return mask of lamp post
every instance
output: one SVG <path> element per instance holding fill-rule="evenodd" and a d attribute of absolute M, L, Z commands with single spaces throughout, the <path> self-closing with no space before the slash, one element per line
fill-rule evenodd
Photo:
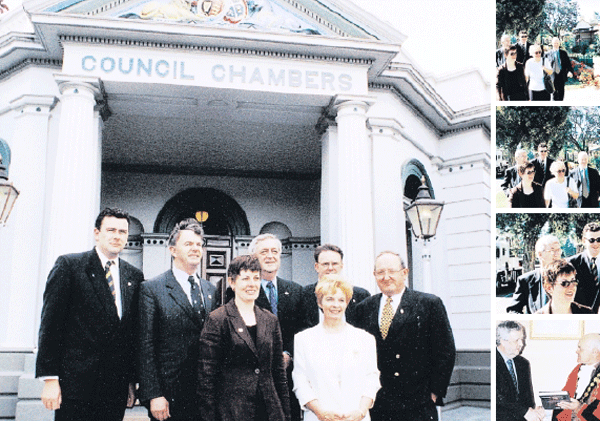
<path fill-rule="evenodd" d="M 427 243 L 431 237 L 435 236 L 442 210 L 444 205 L 444 201 L 437 201 L 431 198 L 426 182 L 425 177 L 423 177 L 415 199 L 404 209 L 410 221 L 413 233 L 417 237 L 423 239 L 424 243 L 423 253 L 422 257 L 423 261 L 423 280 L 425 292 L 431 292 L 432 288 L 431 269 L 431 255 Z"/>
<path fill-rule="evenodd" d="M 15 202 L 20 192 L 8 181 L 8 170 L 10 163 L 10 149 L 6 141 L 0 138 L 0 226 L 4 226 L 11 212 Z"/>

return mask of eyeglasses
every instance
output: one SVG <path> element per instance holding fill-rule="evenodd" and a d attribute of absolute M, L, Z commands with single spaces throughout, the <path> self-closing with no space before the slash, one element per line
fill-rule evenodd
<path fill-rule="evenodd" d="M 529 175 L 535 174 L 535 170 L 529 170 L 531 171 L 526 171 L 526 174 Z"/>
<path fill-rule="evenodd" d="M 393 270 L 389 269 L 391 270 L 379 270 L 375 272 L 375 276 L 380 279 L 385 277 L 387 275 L 392 276 L 397 274 L 402 270 Z"/>
<path fill-rule="evenodd" d="M 516 52 L 512 52 L 508 54 L 510 55 L 508 56 L 516 56 L 517 55 Z"/>
<path fill-rule="evenodd" d="M 535 51 L 534 54 L 537 55 L 541 55 L 541 51 Z"/>
<path fill-rule="evenodd" d="M 596 242 L 600 243 L 600 237 L 596 238 L 585 238 L 585 240 L 586 240 L 591 244 L 595 243 Z"/>
<path fill-rule="evenodd" d="M 562 253 L 562 249 L 560 248 L 556 248 L 558 249 L 546 249 L 542 251 L 547 252 L 558 254 L 556 253 Z"/>
<path fill-rule="evenodd" d="M 546 153 L 549 151 L 547 149 L 543 149 L 538 151 L 541 153 Z"/>
<path fill-rule="evenodd" d="M 526 39 L 529 37 L 526 35 L 521 35 L 520 38 L 522 39 Z"/>
<path fill-rule="evenodd" d="M 575 279 L 570 281 L 566 280 L 563 280 L 560 284 L 563 288 L 567 288 L 571 285 L 577 286 L 578 284 L 578 280 Z"/>
<path fill-rule="evenodd" d="M 566 173 L 566 169 L 560 169 L 556 171 L 558 172 L 556 173 Z"/>

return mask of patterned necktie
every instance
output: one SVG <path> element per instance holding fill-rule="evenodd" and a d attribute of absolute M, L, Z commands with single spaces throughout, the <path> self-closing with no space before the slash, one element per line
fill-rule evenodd
<path fill-rule="evenodd" d="M 383 308 L 380 327 L 380 331 L 383 339 L 386 339 L 394 314 L 392 307 L 392 298 L 388 296 L 386 302 Z"/>
<path fill-rule="evenodd" d="M 272 313 L 277 316 L 277 296 L 275 287 L 272 281 L 268 281 L 267 284 L 267 288 L 269 292 L 269 297 L 268 297 L 270 302 Z"/>
<path fill-rule="evenodd" d="M 598 283 L 598 272 L 596 262 L 596 258 L 592 258 L 591 265 L 591 273 L 593 277 L 596 284 Z"/>
<path fill-rule="evenodd" d="M 110 290 L 111 293 L 116 303 L 116 293 L 114 281 L 111 271 L 110 267 L 114 264 L 114 262 L 109 260 L 106 264 L 105 269 L 105 274 Z"/>
<path fill-rule="evenodd" d="M 583 187 L 582 191 L 583 197 L 587 199 L 589 195 L 589 187 L 587 173 L 586 169 L 581 170 L 583 184 L 582 188 Z"/>
<path fill-rule="evenodd" d="M 519 390 L 518 385 L 516 374 L 514 370 L 513 360 L 512 359 L 508 359 L 507 361 L 507 365 L 513 382 L 517 391 Z"/>
<path fill-rule="evenodd" d="M 194 276 L 189 276 L 188 281 L 191 286 L 190 292 L 191 291 L 192 306 L 195 312 L 202 321 L 204 321 L 205 315 L 205 311 L 200 293 L 199 287 L 195 280 Z"/>

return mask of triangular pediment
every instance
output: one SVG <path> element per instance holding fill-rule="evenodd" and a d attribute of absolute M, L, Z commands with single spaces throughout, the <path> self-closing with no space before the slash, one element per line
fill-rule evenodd
<path fill-rule="evenodd" d="M 107 19 L 130 20 L 163 23 L 173 23 L 211 28 L 228 28 L 271 33 L 287 33 L 340 38 L 345 37 L 374 41 L 382 41 L 400 44 L 405 36 L 397 32 L 390 40 L 390 27 L 378 31 L 371 20 L 360 21 L 360 11 L 351 2 L 327 2 L 316 0 L 62 0 L 52 3 L 46 3 L 43 8 L 37 9 L 43 13 L 54 13 L 60 15 L 79 15 Z"/>

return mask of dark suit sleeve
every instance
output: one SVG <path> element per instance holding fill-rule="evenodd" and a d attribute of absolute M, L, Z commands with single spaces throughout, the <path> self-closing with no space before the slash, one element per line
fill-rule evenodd
<path fill-rule="evenodd" d="M 501 185 L 501 187 L 507 197 L 510 193 L 510 189 L 512 188 L 512 170 L 513 169 L 509 168 L 505 171 L 505 177 L 503 182 Z"/>
<path fill-rule="evenodd" d="M 39 335 L 38 351 L 36 365 L 36 377 L 53 376 L 59 376 L 61 362 L 64 352 L 64 343 L 65 321 L 68 316 L 71 290 L 71 270 L 65 256 L 60 256 L 57 260 L 48 277 L 43 297 L 43 303 Z"/>
<path fill-rule="evenodd" d="M 520 399 L 515 399 L 514 392 L 510 392 L 510 386 L 507 379 L 508 371 L 502 357 L 497 354 L 497 375 L 496 398 L 497 419 L 506 420 L 522 421 L 529 408 L 534 408 L 535 404 L 531 379 L 531 370 L 528 362 L 523 358 L 517 366 L 517 375 L 519 379 L 520 391 Z M 503 371 L 501 375 L 499 373 L 501 369 Z"/>
<path fill-rule="evenodd" d="M 519 193 L 517 187 L 515 187 L 511 189 L 510 188 L 509 193 L 508 199 L 509 207 L 512 208 L 520 208 Z"/>
<path fill-rule="evenodd" d="M 223 343 L 225 332 L 222 330 L 225 322 L 221 317 L 215 317 L 213 312 L 205 322 L 200 339 L 200 350 L 198 370 L 198 387 L 197 391 L 200 408 L 201 421 L 213 421 L 217 420 L 217 398 L 216 393 L 218 389 L 218 384 L 221 374 L 221 367 L 223 355 Z"/>
<path fill-rule="evenodd" d="M 158 307 L 155 295 L 148 284 L 142 283 L 140 290 L 139 305 L 139 348 L 137 362 L 139 382 L 140 382 L 139 397 L 140 401 L 144 403 L 158 397 L 164 396 L 161 386 L 158 371 L 155 346 L 157 339 Z"/>
<path fill-rule="evenodd" d="M 429 345 L 431 350 L 431 365 L 432 369 L 431 376 L 430 389 L 438 398 L 438 403 L 441 404 L 441 400 L 446 394 L 455 363 L 456 355 L 456 351 L 454 339 L 452 331 L 444 305 L 439 297 L 434 297 L 430 307 L 431 314 L 430 333 L 429 337 L 431 341 Z"/>
<path fill-rule="evenodd" d="M 529 282 L 523 275 L 517 279 L 517 284 L 510 303 L 505 310 L 509 313 L 525 314 L 524 308 L 526 307 L 528 301 L 529 293 Z"/>
<path fill-rule="evenodd" d="M 290 400 L 289 391 L 287 380 L 287 376 L 284 364 L 283 353 L 283 345 L 281 331 L 278 322 L 272 323 L 273 339 L 273 354 L 272 375 L 275 387 L 281 403 L 281 405 L 287 421 L 291 420 Z"/>

